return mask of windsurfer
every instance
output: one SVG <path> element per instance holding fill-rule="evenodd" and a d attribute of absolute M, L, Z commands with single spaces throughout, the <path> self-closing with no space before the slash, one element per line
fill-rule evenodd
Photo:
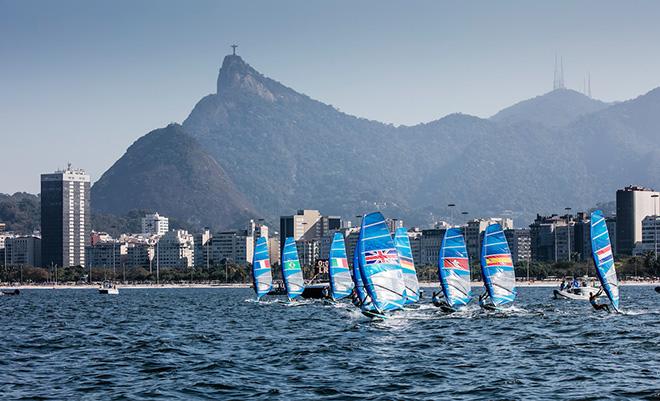
<path fill-rule="evenodd" d="M 600 304 L 597 302 L 597 298 L 602 294 L 602 288 L 595 294 L 594 295 L 591 291 L 589 294 L 589 301 L 593 308 L 597 311 L 602 310 L 606 310 L 609 314 L 610 312 L 609 305 L 605 304 Z"/>
<path fill-rule="evenodd" d="M 440 307 L 448 305 L 444 298 L 444 295 L 442 291 L 439 291 L 435 292 L 434 290 L 433 294 L 432 299 L 433 304 L 437 307 Z"/>

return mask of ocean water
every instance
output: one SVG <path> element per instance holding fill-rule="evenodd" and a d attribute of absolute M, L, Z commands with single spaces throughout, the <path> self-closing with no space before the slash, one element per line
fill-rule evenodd
<path fill-rule="evenodd" d="M 660 399 L 660 295 L 650 287 L 624 287 L 621 292 L 625 315 L 595 313 L 586 302 L 554 301 L 549 288 L 521 288 L 514 308 L 504 313 L 484 313 L 475 308 L 447 316 L 426 302 L 419 309 L 400 312 L 385 321 L 370 321 L 348 304 L 329 305 L 316 301 L 293 306 L 278 300 L 254 303 L 251 289 L 188 289 L 122 290 L 119 296 L 101 296 L 94 290 L 25 290 L 19 297 L 0 297 L 0 393 L 3 399 L 108 400 L 206 399 L 321 400 L 391 400 L 444 399 L 523 400 L 544 399 L 599 400 Z"/>

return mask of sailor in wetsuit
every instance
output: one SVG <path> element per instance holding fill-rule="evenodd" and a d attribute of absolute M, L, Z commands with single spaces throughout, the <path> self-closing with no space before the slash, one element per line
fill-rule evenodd
<path fill-rule="evenodd" d="M 495 308 L 490 299 L 490 297 L 488 291 L 483 292 L 479 297 L 479 304 L 482 308 L 490 310 L 494 310 Z"/>
<path fill-rule="evenodd" d="M 352 294 L 351 293 L 352 303 L 357 307 L 361 307 L 362 305 L 362 301 L 361 301 L 357 291 L 357 288 L 354 288 Z"/>
<path fill-rule="evenodd" d="M 600 304 L 597 302 L 597 298 L 602 294 L 602 288 L 595 294 L 594 294 L 590 292 L 589 295 L 589 301 L 593 308 L 597 311 L 602 310 L 606 310 L 609 314 L 610 312 L 609 305 L 605 304 Z"/>
<path fill-rule="evenodd" d="M 443 304 L 447 304 L 444 301 L 442 291 L 438 291 L 436 292 L 434 291 L 432 295 L 432 300 L 433 304 L 437 307 L 441 307 Z"/>
<path fill-rule="evenodd" d="M 434 305 L 435 306 L 440 308 L 443 312 L 448 313 L 452 313 L 456 311 L 455 309 L 450 306 L 444 296 L 444 292 L 440 291 L 435 292 L 434 290 L 432 297 L 432 301 Z"/>

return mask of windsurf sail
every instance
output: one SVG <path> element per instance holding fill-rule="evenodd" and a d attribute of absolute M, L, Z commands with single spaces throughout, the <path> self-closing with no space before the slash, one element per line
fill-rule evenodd
<path fill-rule="evenodd" d="M 405 298 L 405 286 L 396 249 L 383 215 L 379 211 L 365 215 L 362 220 L 360 246 L 360 273 L 371 301 L 376 310 L 381 313 L 386 311 L 402 309 Z"/>
<path fill-rule="evenodd" d="M 445 299 L 447 303 L 450 307 L 454 308 L 466 305 L 470 302 L 471 298 L 470 271 L 468 254 L 463 234 L 460 228 L 449 228 L 445 233 L 439 253 L 439 260 L 438 265 L 440 282 Z"/>
<path fill-rule="evenodd" d="M 359 247 L 362 235 L 361 236 L 361 232 L 358 236 L 358 240 L 354 248 L 353 264 L 352 269 L 353 275 L 353 279 L 355 286 L 355 290 L 358 297 L 361 305 L 367 304 L 367 295 L 362 278 L 360 271 L 360 261 L 359 257 L 360 253 L 360 247 Z"/>
<path fill-rule="evenodd" d="M 483 234 L 481 254 L 481 267 L 484 283 L 491 301 L 494 306 L 499 306 L 511 303 L 515 300 L 516 295 L 515 284 L 515 273 L 512 258 L 506 238 L 503 230 L 499 222 L 488 226 Z"/>
<path fill-rule="evenodd" d="M 331 295 L 334 300 L 338 300 L 347 297 L 352 293 L 354 286 L 349 269 L 346 252 L 344 236 L 341 232 L 336 232 L 334 235 L 329 256 L 330 261 L 329 266 L 329 278 L 331 291 Z"/>
<path fill-rule="evenodd" d="M 593 259 L 596 267 L 597 275 L 613 307 L 618 311 L 620 299 L 619 294 L 619 283 L 615 269 L 614 261 L 611 243 L 605 220 L 602 211 L 598 210 L 591 213 L 591 224 L 590 233 Z"/>
<path fill-rule="evenodd" d="M 259 237 L 257 240 L 254 251 L 252 266 L 254 288 L 258 299 L 259 299 L 268 293 L 272 288 L 272 275 L 268 249 L 268 242 L 266 237 Z"/>
<path fill-rule="evenodd" d="M 287 293 L 289 299 L 292 300 L 301 295 L 304 290 L 304 282 L 303 275 L 298 256 L 296 243 L 293 237 L 286 237 L 282 255 L 282 273 Z"/>
<path fill-rule="evenodd" d="M 405 304 L 411 304 L 419 301 L 419 284 L 415 267 L 407 229 L 402 227 L 396 230 L 394 239 L 395 247 L 397 251 L 400 265 L 403 275 L 405 290 Z"/>

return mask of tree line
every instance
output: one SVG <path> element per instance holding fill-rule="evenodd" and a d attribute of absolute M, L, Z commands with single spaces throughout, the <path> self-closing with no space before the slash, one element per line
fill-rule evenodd
<path fill-rule="evenodd" d="M 128 267 L 122 266 L 115 269 L 108 267 L 95 267 L 91 269 L 78 266 L 59 268 L 54 267 L 0 266 L 0 282 L 19 283 L 32 283 L 39 284 L 56 282 L 79 283 L 99 283 L 105 281 L 132 283 L 179 283 L 183 282 L 204 283 L 214 282 L 225 283 L 251 283 L 251 265 L 243 266 L 230 261 L 218 264 L 185 268 L 164 268 Z M 560 262 L 556 263 L 540 262 L 530 262 L 529 265 L 519 262 L 515 267 L 516 277 L 523 279 L 529 276 L 530 280 L 539 280 L 589 275 L 595 277 L 595 270 L 592 262 Z M 653 253 L 637 257 L 617 258 L 616 267 L 619 278 L 624 279 L 660 277 L 660 259 L 655 258 Z M 436 265 L 417 266 L 417 276 L 422 281 L 436 281 L 438 276 Z M 481 271 L 478 264 L 474 263 L 470 266 L 472 279 L 481 280 Z M 303 272 L 306 279 L 315 278 L 315 269 L 310 266 L 303 266 Z M 281 270 L 277 262 L 273 266 L 273 280 L 281 280 Z M 318 275 L 322 279 L 328 276 Z"/>

